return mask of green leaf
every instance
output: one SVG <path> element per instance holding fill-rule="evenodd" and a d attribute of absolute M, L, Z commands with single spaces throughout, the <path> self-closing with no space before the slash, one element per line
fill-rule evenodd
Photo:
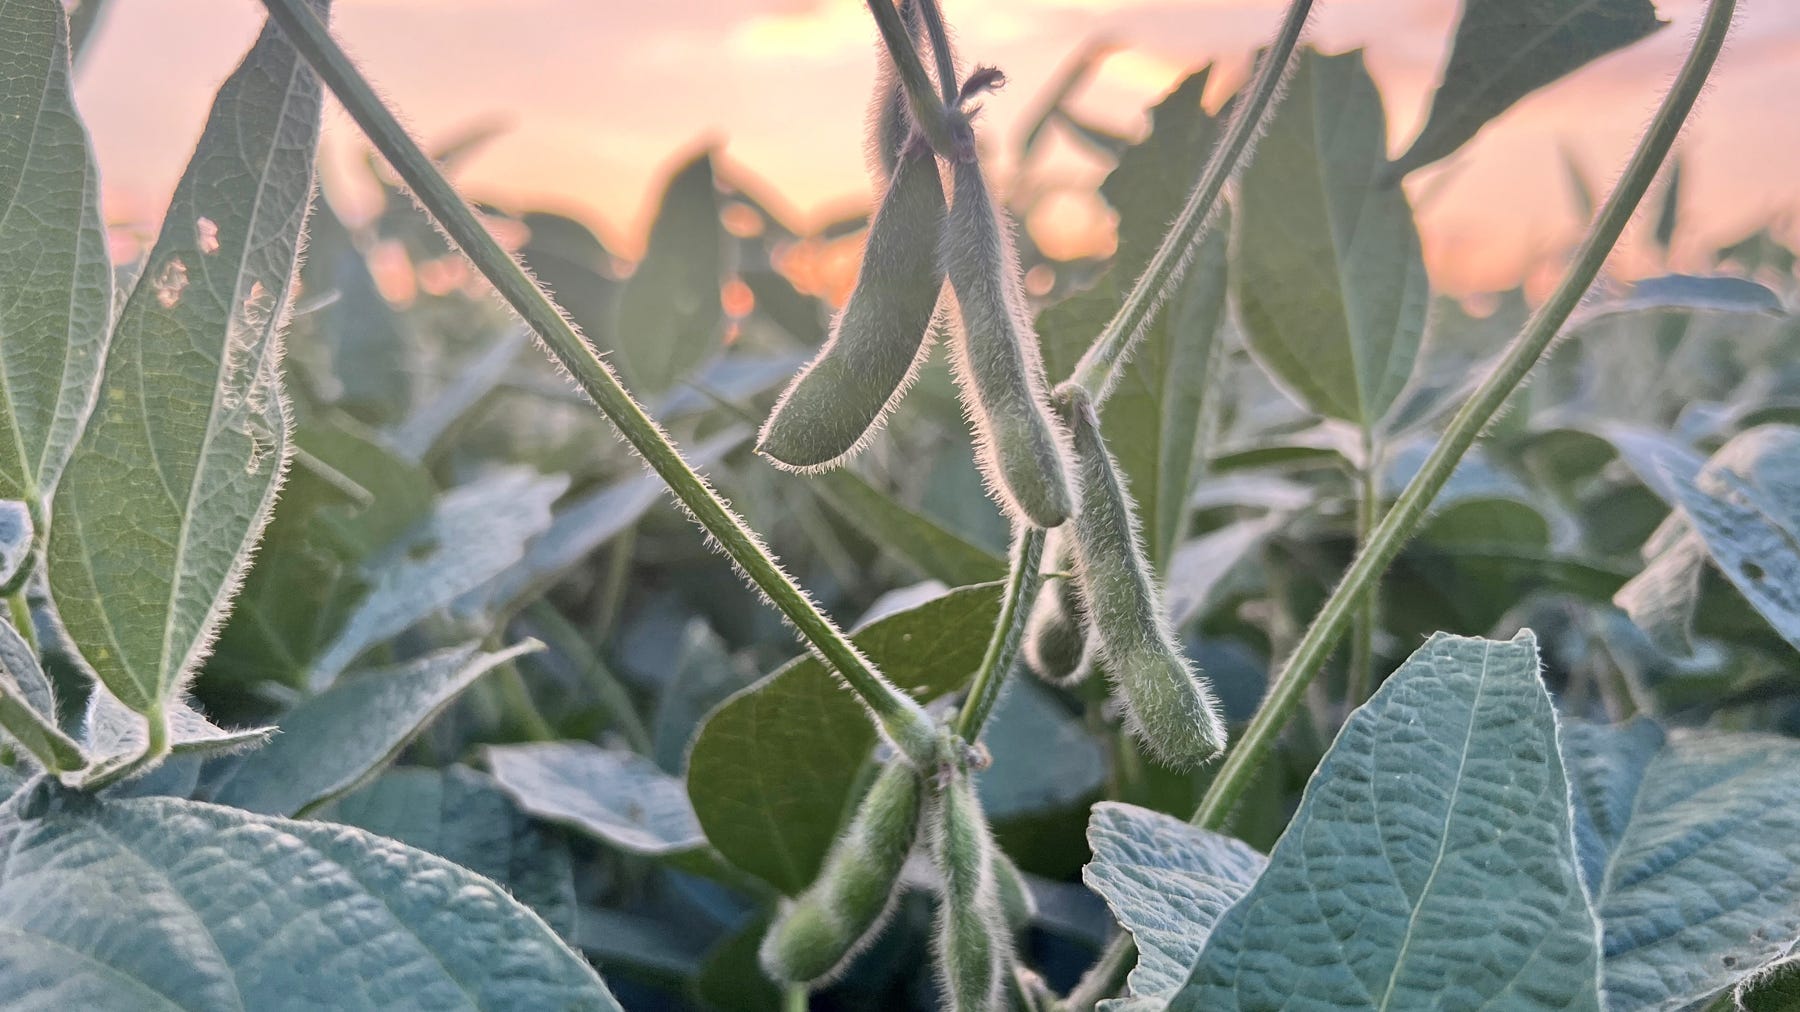
<path fill-rule="evenodd" d="M 83 1010 L 322 1008 L 345 1010 L 413 1008 L 616 1010 L 620 1008 L 590 967 L 500 886 L 441 858 L 347 827 L 264 817 L 206 804 L 163 798 L 107 800 L 58 791 L 45 785 L 12 800 L 0 825 L 0 978 L 8 981 L 8 1006 L 21 1012 Z"/>
<path fill-rule="evenodd" d="M 1118 244 L 1113 271 L 1117 285 L 1132 283 L 1163 240 L 1169 224 L 1184 205 L 1200 169 L 1223 130 L 1221 119 L 1208 114 L 1201 104 L 1213 70 L 1209 65 L 1187 76 L 1148 112 L 1151 130 L 1144 140 L 1126 150 L 1101 186 L 1101 194 L 1119 214 Z M 1090 342 L 1098 333 L 1097 329 L 1086 336 Z"/>
<path fill-rule="evenodd" d="M 865 710 L 822 663 L 810 656 L 799 658 L 728 699 L 709 717 L 689 752 L 688 789 L 694 810 L 712 845 L 731 862 L 792 896 L 813 881 L 846 811 L 878 736 Z M 896 686 L 922 699 L 933 699 L 960 688 L 978 666 L 999 611 L 999 586 L 987 584 L 955 590 L 872 623 L 852 636 L 857 646 Z"/>
<path fill-rule="evenodd" d="M 311 197 L 321 98 L 318 81 L 276 29 L 267 27 L 239 68 L 222 86 L 195 154 L 165 214 L 163 230 L 118 318 L 96 408 L 76 447 L 55 497 L 47 554 L 51 590 L 69 635 L 108 689 L 134 711 L 151 712 L 165 703 L 205 657 L 269 517 L 287 460 L 288 406 L 281 386 L 279 331 L 289 303 L 301 233 Z"/>
<path fill-rule="evenodd" d="M 1412 210 L 1403 190 L 1380 182 L 1385 169 L 1386 121 L 1380 97 L 1358 51 L 1328 57 L 1306 49 L 1289 84 L 1289 97 L 1280 105 L 1242 178 L 1232 279 L 1249 348 L 1310 409 L 1372 429 L 1406 386 L 1419 350 L 1429 289 Z"/>
<path fill-rule="evenodd" d="M 371 589 L 345 620 L 343 627 L 314 664 L 308 677 L 315 691 L 325 687 L 369 648 L 396 636 L 502 574 L 526 555 L 526 544 L 551 526 L 551 505 L 567 487 L 567 476 L 542 476 L 526 468 L 507 468 L 453 489 L 440 498 L 430 516 L 362 566 Z"/>
<path fill-rule="evenodd" d="M 1800 742 L 1768 735 L 1692 733 L 1668 737 L 1649 719 L 1616 728 L 1573 722 L 1564 728 L 1563 749 L 1575 787 L 1576 830 L 1587 884 L 1604 929 L 1605 987 L 1610 1010 L 1681 1010 L 1728 992 L 1786 953 L 1800 931 L 1800 777 Z"/>
<path fill-rule="evenodd" d="M 670 180 L 651 228 L 646 254 L 619 294 L 615 346 L 628 378 L 646 393 L 664 392 L 719 350 L 723 337 L 723 316 L 720 299 L 724 237 L 710 151 L 681 166 Z"/>
<path fill-rule="evenodd" d="M 81 769 L 88 762 L 80 746 L 64 734 L 57 722 L 57 710 L 52 685 L 39 664 L 35 653 L 12 625 L 0 620 L 0 741 L 15 741 L 34 759 L 52 772 L 67 772 Z"/>
<path fill-rule="evenodd" d="M 1558 748 L 1555 713 L 1537 673 L 1536 639 L 1524 631 L 1510 643 L 1436 635 L 1385 682 L 1372 700 L 1352 715 L 1309 783 L 1294 819 L 1271 853 L 1267 870 L 1216 925 L 1188 983 L 1171 1008 L 1256 1009 L 1288 1007 L 1404 1008 L 1483 1004 L 1511 1009 L 1600 1009 L 1598 928 L 1576 867 L 1568 785 Z"/>
<path fill-rule="evenodd" d="M 90 695 L 82 726 L 82 739 L 95 767 L 133 760 L 144 754 L 148 746 L 146 720 L 143 716 L 127 708 L 100 685 Z M 171 754 L 205 755 L 243 751 L 266 743 L 276 731 L 275 727 L 265 726 L 240 729 L 223 729 L 213 724 L 186 699 L 178 699 L 168 704 L 169 742 Z"/>
<path fill-rule="evenodd" d="M 804 487 L 821 497 L 837 514 L 876 544 L 901 559 L 923 578 L 940 580 L 952 587 L 1002 579 L 1005 573 L 1005 562 L 986 550 L 972 544 L 934 520 L 903 505 L 852 470 L 840 469 L 803 476 Z"/>
<path fill-rule="evenodd" d="M 1094 857 L 1083 869 L 1082 881 L 1105 901 L 1120 925 L 1133 935 L 1140 957 L 1128 980 L 1133 996 L 1166 999 L 1178 992 L 1198 958 L 1214 925 L 1249 889 L 1268 863 L 1264 856 L 1238 840 L 1193 826 L 1173 817 L 1136 806 L 1107 801 L 1094 805 L 1086 835 Z"/>
<path fill-rule="evenodd" d="M 528 906 L 566 939 L 574 936 L 576 915 L 573 873 L 569 849 L 560 836 L 533 823 L 487 775 L 461 765 L 440 769 L 407 768 L 390 770 L 353 793 L 345 796 L 317 815 L 322 820 L 353 826 L 444 858 L 505 886 L 511 896 Z"/>
<path fill-rule="evenodd" d="M 1781 296 L 1771 289 L 1753 280 L 1729 275 L 1698 275 L 1670 274 L 1637 280 L 1626 295 L 1616 301 L 1603 303 L 1596 307 L 1596 314 L 1670 310 L 1754 314 L 1778 317 L 1787 315 Z"/>
<path fill-rule="evenodd" d="M 33 560 L 36 538 L 35 526 L 29 506 L 22 501 L 0 500 L 0 595 L 9 595 L 19 590 L 35 569 Z"/>
<path fill-rule="evenodd" d="M 729 647 L 703 619 L 691 619 L 682 632 L 680 648 L 672 670 L 662 682 L 653 719 L 651 756 L 660 768 L 677 776 L 682 773 L 689 743 L 703 720 L 728 696 L 756 679 L 757 672 L 747 659 L 734 658 Z"/>
<path fill-rule="evenodd" d="M 99 204 L 98 177 L 87 134 L 73 101 L 67 18 L 60 0 L 30 0 L 8 6 L 0 36 L 0 65 L 9 69 L 0 79 L 0 147 L 0 499 L 25 500 L 37 514 L 60 477 L 93 399 L 106 353 L 113 280 Z"/>
<path fill-rule="evenodd" d="M 322 693 L 302 701 L 279 720 L 280 734 L 262 750 L 228 761 L 209 775 L 211 800 L 262 813 L 294 815 L 352 790 L 392 760 L 399 750 L 482 675 L 503 662 L 540 648 L 533 640 L 490 654 L 468 644 L 440 651 L 403 664 L 361 672 L 345 678 Z"/>
<path fill-rule="evenodd" d="M 1191 622 L 1204 616 L 1239 565 L 1256 554 L 1288 519 L 1283 513 L 1273 511 L 1261 517 L 1236 521 L 1181 544 L 1174 553 L 1167 568 L 1165 605 L 1172 628 L 1179 630 Z"/>
<path fill-rule="evenodd" d="M 1663 26 L 1650 0 L 1464 0 L 1448 60 L 1424 125 L 1407 152 L 1394 163 L 1394 175 L 1402 175 L 1450 154 L 1476 135 L 1481 128 L 1526 95 L 1607 54 L 1641 40 Z"/>
<path fill-rule="evenodd" d="M 651 857 L 667 857 L 697 851 L 707 844 L 679 778 L 669 775 L 643 756 L 573 741 L 489 747 L 483 755 L 498 784 L 527 812 L 539 818 L 568 825 L 622 850 Z"/>
<path fill-rule="evenodd" d="M 489 397 L 507 377 L 508 367 L 530 343 L 532 335 L 529 329 L 519 326 L 510 329 L 478 354 L 472 356 L 436 395 L 412 412 L 387 435 L 387 443 L 403 458 L 414 463 L 422 462 L 448 433 Z M 349 371 L 356 372 L 357 366 L 349 366 Z"/>
<path fill-rule="evenodd" d="M 994 760 L 976 781 L 982 808 L 990 822 L 1000 822 L 1073 807 L 1098 795 L 1108 781 L 1110 764 L 1107 752 L 1094 737 L 1037 683 L 1024 679 L 1009 688 L 996 706 L 982 741 Z"/>

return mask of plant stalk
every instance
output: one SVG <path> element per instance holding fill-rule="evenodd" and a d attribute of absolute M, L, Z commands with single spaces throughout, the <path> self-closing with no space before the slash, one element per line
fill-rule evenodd
<path fill-rule="evenodd" d="M 953 726 L 955 733 L 966 742 L 976 742 L 1001 693 L 1005 681 L 1014 665 L 1022 640 L 1027 618 L 1041 582 L 1040 569 L 1046 534 L 1041 528 L 1023 524 L 1016 535 L 1000 613 L 980 666 Z"/>
<path fill-rule="evenodd" d="M 25 588 L 21 588 L 6 597 L 12 623 L 20 636 L 35 654 L 40 653 L 40 647 Z"/>
<path fill-rule="evenodd" d="M 883 729 L 915 764 L 932 763 L 937 732 L 922 705 L 890 684 L 794 582 L 735 513 L 687 463 L 677 449 L 551 299 L 486 230 L 470 208 L 393 116 L 305 0 L 262 0 L 274 20 L 444 232 L 516 312 L 538 334 L 550 352 L 742 572 L 795 627 L 804 641 L 859 695 Z M 872 8 L 885 8 L 897 26 L 898 13 L 882 0 L 871 0 Z"/>
<path fill-rule="evenodd" d="M 946 108 L 954 106 L 958 99 L 959 85 L 955 69 L 954 55 L 938 0 L 916 0 L 933 52 L 942 98 Z"/>
<path fill-rule="evenodd" d="M 1169 296 L 1181 282 L 1192 256 L 1210 229 L 1225 188 L 1261 130 L 1268 110 L 1276 103 L 1294 51 L 1312 9 L 1314 0 L 1292 0 L 1276 35 L 1260 63 L 1245 100 L 1235 112 L 1225 134 L 1208 159 L 1186 203 L 1122 305 L 1075 367 L 1069 380 L 1087 391 L 1097 408 L 1106 398 L 1121 366 Z"/>
<path fill-rule="evenodd" d="M 934 88 L 909 31 L 892 0 L 865 0 L 873 15 L 885 46 L 893 59 L 916 122 L 935 153 L 947 160 L 955 160 L 957 147 L 949 125 L 949 108 Z M 953 73 L 943 84 L 947 94 L 954 95 Z M 938 54 L 940 64 L 949 60 L 948 51 Z M 293 0 L 278 0 L 287 4 Z"/>
<path fill-rule="evenodd" d="M 1728 33 L 1737 0 L 1710 0 L 1701 29 L 1680 71 L 1618 183 L 1599 212 L 1572 263 L 1550 298 L 1537 310 L 1493 370 L 1451 420 L 1425 464 L 1404 489 L 1322 607 L 1271 686 L 1268 695 L 1220 769 L 1190 821 L 1207 829 L 1218 829 L 1255 776 L 1261 762 L 1349 624 L 1352 613 L 1416 527 L 1462 457 L 1548 349 L 1595 278 L 1649 188 L 1699 96 Z M 1067 1007 L 1084 1012 L 1117 989 L 1130 965 L 1135 948 L 1129 934 L 1120 933 L 1070 995 Z"/>
<path fill-rule="evenodd" d="M 1373 681 L 1373 644 L 1377 623 L 1378 594 L 1371 588 L 1356 611 L 1349 664 L 1346 674 L 1345 691 L 1346 712 L 1353 710 L 1363 702 Z M 1357 551 L 1361 552 L 1371 541 L 1380 516 L 1380 490 L 1379 449 L 1371 433 L 1365 429 L 1362 460 L 1358 475 L 1359 482 L 1356 516 Z"/>

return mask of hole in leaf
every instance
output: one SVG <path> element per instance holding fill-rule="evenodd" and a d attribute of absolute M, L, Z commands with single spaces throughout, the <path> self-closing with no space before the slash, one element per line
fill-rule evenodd
<path fill-rule="evenodd" d="M 217 253 L 220 247 L 218 235 L 219 231 L 217 224 L 208 217 L 202 216 L 196 220 L 196 239 L 197 247 L 202 254 L 209 255 Z"/>
<path fill-rule="evenodd" d="M 188 283 L 188 274 L 185 263 L 177 256 L 169 260 L 158 273 L 153 282 L 159 304 L 165 309 L 172 308 L 178 304 Z"/>
<path fill-rule="evenodd" d="M 1743 576 L 1752 581 L 1760 581 L 1766 577 L 1766 570 L 1759 564 L 1751 560 L 1741 560 L 1739 568 Z"/>

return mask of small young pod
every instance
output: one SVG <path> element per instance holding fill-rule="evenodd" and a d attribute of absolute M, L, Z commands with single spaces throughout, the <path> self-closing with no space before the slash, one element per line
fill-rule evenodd
<path fill-rule="evenodd" d="M 997 892 L 1005 924 L 1016 937 L 1028 929 L 1037 911 L 1036 901 L 1024 879 L 1023 874 L 1005 853 L 996 846 L 993 850 L 993 866 Z"/>
<path fill-rule="evenodd" d="M 778 465 L 800 471 L 819 471 L 840 464 L 870 438 L 916 374 L 928 348 L 927 333 L 944 283 L 934 250 L 945 215 L 945 199 L 934 155 L 922 145 L 914 145 L 901 157 L 868 232 L 864 256 L 850 299 L 834 321 L 827 344 L 784 391 L 759 435 L 757 449 Z"/>
<path fill-rule="evenodd" d="M 1046 573 L 1064 574 L 1046 579 L 1027 621 L 1023 651 L 1027 665 L 1036 675 L 1053 685 L 1068 687 L 1084 681 L 1093 670 L 1093 642 L 1087 631 L 1086 604 L 1082 597 L 1080 582 L 1072 576 L 1075 562 L 1065 526 L 1049 533 L 1045 546 Z"/>
<path fill-rule="evenodd" d="M 816 883 L 784 907 L 765 935 L 759 954 L 763 967 L 773 979 L 790 984 L 811 984 L 836 977 L 877 933 L 893 906 L 899 875 L 917 835 L 921 795 L 919 775 L 902 761 L 886 765 L 868 791 L 849 826 L 833 844 Z"/>
<path fill-rule="evenodd" d="M 1084 495 L 1083 507 L 1075 522 L 1073 543 L 1089 621 L 1089 633 L 1097 642 L 1100 661 L 1119 690 L 1131 729 L 1162 762 L 1184 769 L 1212 757 L 1224 748 L 1226 731 L 1215 700 L 1201 675 L 1177 645 L 1165 619 L 1160 597 L 1143 550 L 1133 503 L 1104 442 L 1091 401 L 1082 389 L 1066 384 L 1057 391 L 1058 405 L 1071 429 Z"/>
<path fill-rule="evenodd" d="M 941 260 L 957 301 L 961 325 L 953 345 L 955 371 L 977 443 L 979 462 L 994 498 L 1015 518 L 1049 530 L 1062 524 L 1076 509 L 1076 489 L 1071 479 L 1067 436 L 1049 411 L 1041 351 L 1027 311 L 1009 226 L 1002 221 L 977 161 L 957 161 L 953 168 L 953 201 L 943 232 Z"/>
<path fill-rule="evenodd" d="M 1001 1007 L 1003 973 L 1009 962 L 1010 945 L 995 868 L 995 848 L 973 787 L 966 775 L 957 770 L 940 790 L 934 807 L 933 854 L 943 879 L 944 894 L 937 913 L 937 959 L 945 999 L 943 1007 L 951 1012 L 991 1012 Z"/>

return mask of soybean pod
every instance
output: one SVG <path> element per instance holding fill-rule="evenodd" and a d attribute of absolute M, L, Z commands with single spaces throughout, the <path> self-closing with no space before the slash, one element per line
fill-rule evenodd
<path fill-rule="evenodd" d="M 868 232 L 864 256 L 850 299 L 834 321 L 827 343 L 782 394 L 759 436 L 757 449 L 780 466 L 801 471 L 822 471 L 840 463 L 866 443 L 916 374 L 928 350 L 927 334 L 943 285 L 943 275 L 934 251 L 945 216 L 945 201 L 934 155 L 922 144 L 912 144 L 901 157 Z"/>
<path fill-rule="evenodd" d="M 1093 639 L 1088 635 L 1085 604 L 1079 580 L 1071 574 L 1076 565 L 1068 533 L 1070 524 L 1048 534 L 1044 557 L 1046 578 L 1027 621 L 1023 651 L 1027 666 L 1042 679 L 1053 685 L 1068 687 L 1084 681 L 1093 670 Z"/>
<path fill-rule="evenodd" d="M 1003 973 L 1010 962 L 1010 945 L 995 868 L 994 845 L 971 782 L 962 770 L 953 770 L 939 790 L 933 812 L 933 855 L 943 880 L 943 894 L 937 914 L 936 947 L 945 1000 L 943 1006 L 949 1012 L 990 1012 L 1001 1006 Z"/>
<path fill-rule="evenodd" d="M 783 907 L 764 938 L 759 955 L 764 968 L 777 982 L 812 985 L 834 979 L 879 932 L 894 904 L 900 873 L 918 832 L 921 794 L 920 776 L 904 762 L 892 762 L 883 769 L 863 799 L 852 821 L 829 851 L 819 877 L 811 887 Z"/>
<path fill-rule="evenodd" d="M 1100 433 L 1099 421 L 1087 392 L 1071 383 L 1057 390 L 1058 405 L 1070 426 L 1084 494 L 1083 506 L 1074 524 L 1073 546 L 1089 620 L 1089 634 L 1096 639 L 1100 661 L 1119 692 L 1130 728 L 1160 761 L 1177 768 L 1188 768 L 1221 752 L 1227 735 L 1214 697 L 1199 672 L 1174 641 L 1142 543 L 1133 502 Z"/>
<path fill-rule="evenodd" d="M 911 131 L 911 120 L 906 97 L 898 70 L 890 53 L 883 47 L 879 50 L 875 90 L 872 97 L 867 134 L 871 169 L 877 179 L 885 182 L 892 177 Z M 921 34 L 916 0 L 904 0 L 899 6 L 901 20 L 917 43 Z"/>
<path fill-rule="evenodd" d="M 1009 226 L 1002 221 L 978 162 L 971 160 L 953 164 L 953 203 L 943 231 L 942 263 L 956 298 L 961 324 L 953 342 L 953 361 L 965 408 L 976 436 L 979 462 L 991 493 L 1014 519 L 1048 529 L 1061 525 L 1075 511 L 1077 494 L 1071 478 L 1067 437 L 1049 410 L 1041 351 L 1027 311 Z"/>

